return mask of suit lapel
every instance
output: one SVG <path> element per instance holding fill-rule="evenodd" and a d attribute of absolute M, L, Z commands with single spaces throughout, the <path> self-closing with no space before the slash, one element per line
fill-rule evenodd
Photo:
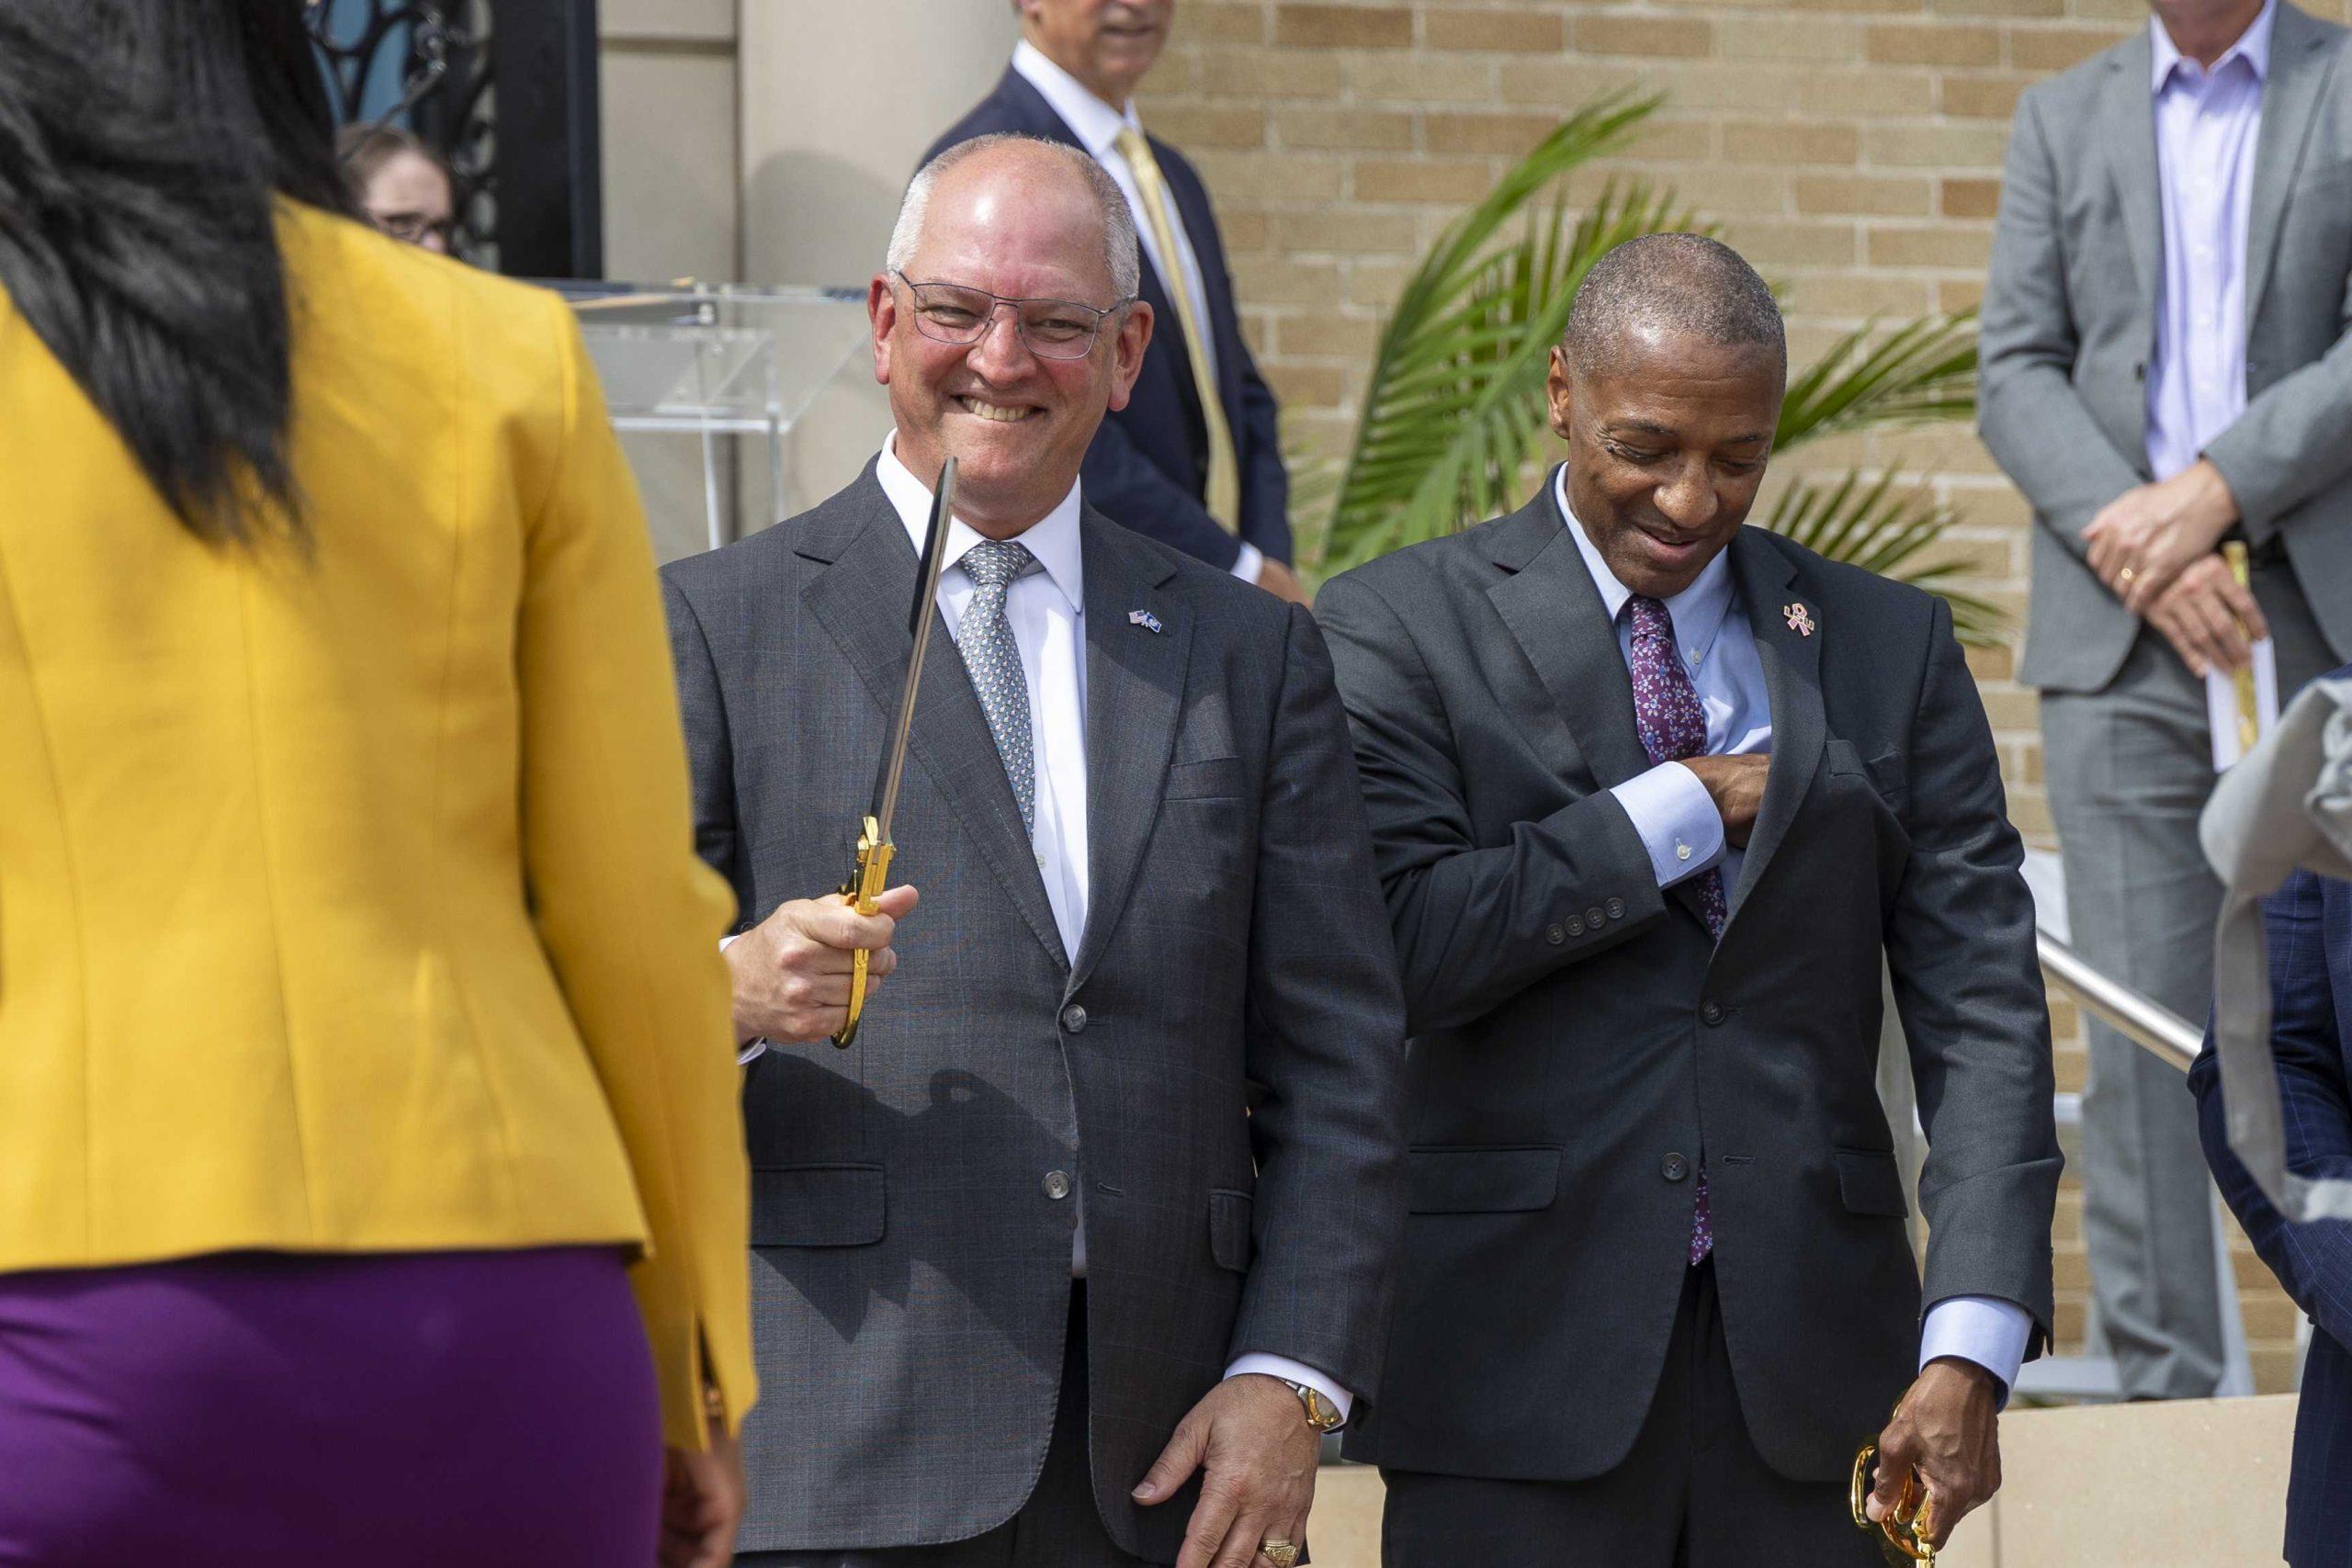
<path fill-rule="evenodd" d="M 1167 558 L 1091 510 L 1081 519 L 1085 609 L 1087 809 L 1089 841 L 1088 913 L 1069 985 L 1072 991 L 1083 984 L 1116 928 L 1156 821 L 1182 705 L 1193 626 L 1183 607 L 1164 587 L 1177 570 Z M 1129 619 L 1139 609 L 1158 620 L 1157 631 Z"/>
<path fill-rule="evenodd" d="M 1650 766 L 1636 728 L 1630 679 L 1612 623 L 1589 570 L 1554 501 L 1552 479 L 1536 498 L 1498 529 L 1492 558 L 1510 574 L 1488 590 L 1487 597 L 1539 678 L 1566 729 L 1539 724 L 1533 738 L 1562 777 L 1588 774 L 1598 788 L 1611 788 Z"/>
<path fill-rule="evenodd" d="M 919 766 L 946 798 L 983 861 L 1004 886 L 1034 932 L 1057 963 L 1068 964 L 1043 885 L 1021 823 L 1018 805 L 956 648 L 943 622 L 935 625 L 919 690 L 910 744 L 910 766 Z M 920 566 L 911 541 L 870 468 L 844 500 L 834 526 L 816 530 L 797 547 L 802 555 L 829 564 L 803 590 L 803 605 L 828 631 L 887 719 L 895 715 L 912 647 L 906 622 Z"/>
<path fill-rule="evenodd" d="M 2248 215 L 2245 302 L 2248 330 L 2256 318 L 2271 270 L 2286 209 L 2312 124 L 2321 87 L 2332 71 L 2333 59 L 2320 48 L 2327 36 L 2299 10 L 2282 3 L 2276 15 L 2268 76 L 2263 87 L 2263 99 Z"/>
<path fill-rule="evenodd" d="M 2098 128 L 2118 192 L 2120 211 L 2143 299 L 2152 310 L 2162 288 L 2161 206 L 2154 101 L 2150 87 L 2153 49 L 2145 26 L 2113 56 L 2103 95 Z"/>
<path fill-rule="evenodd" d="M 1794 566 L 1759 529 L 1743 527 L 1729 547 L 1732 570 L 1762 666 L 1770 709 L 1773 739 L 1765 794 L 1747 849 L 1737 886 L 1730 890 L 1729 911 L 1734 919 L 1783 840 L 1820 762 L 1827 732 L 1819 680 L 1822 644 L 1835 633 L 1824 625 L 1821 606 L 1796 585 Z M 1797 605 L 1804 608 L 1804 628 L 1791 625 L 1791 614 Z"/>

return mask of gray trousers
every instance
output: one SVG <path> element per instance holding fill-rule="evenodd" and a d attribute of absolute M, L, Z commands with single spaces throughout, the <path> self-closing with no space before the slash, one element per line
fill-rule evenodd
<path fill-rule="evenodd" d="M 2198 842 L 2198 818 L 2215 782 L 2204 687 L 2157 632 L 2144 628 L 2117 678 L 2098 694 L 2044 693 L 2041 709 L 2049 798 L 2062 848 L 2072 945 L 2089 964 L 2199 1025 L 2211 1010 L 2212 942 L 2222 892 Z M 2208 1178 L 2192 1100 L 2178 1072 L 2107 1025 L 2088 1022 L 2089 1076 L 2083 1121 L 2084 1223 L 2097 1320 L 2128 1398 L 2211 1396 L 2224 1368 Z M 2257 561 L 2251 579 L 2275 639 L 2282 699 L 2336 663 L 2289 567 Z"/>
<path fill-rule="evenodd" d="M 1130 1568 L 1146 1561 L 1120 1551 L 1104 1528 L 1093 1497 L 1088 1441 L 1088 1384 L 1084 1326 L 1084 1290 L 1075 1289 L 1056 1423 L 1041 1473 L 1030 1498 L 1012 1521 L 970 1540 L 936 1545 L 878 1549 L 744 1552 L 734 1558 L 736 1568 Z"/>

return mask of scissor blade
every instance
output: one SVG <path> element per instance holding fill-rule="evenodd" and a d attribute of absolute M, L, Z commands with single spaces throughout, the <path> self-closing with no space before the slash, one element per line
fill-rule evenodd
<path fill-rule="evenodd" d="M 957 479 L 957 460 L 952 457 L 945 459 L 932 504 L 910 623 L 911 652 L 890 739 L 883 757 L 875 792 L 873 815 L 879 829 L 879 843 L 892 843 L 892 822 L 906 759 L 917 692 L 934 622 L 939 577 L 943 569 Z"/>

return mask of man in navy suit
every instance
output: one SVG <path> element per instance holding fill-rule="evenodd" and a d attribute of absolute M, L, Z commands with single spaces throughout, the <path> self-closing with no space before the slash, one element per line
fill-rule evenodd
<path fill-rule="evenodd" d="M 2352 1224 L 2339 1220 L 2291 1224 L 2270 1205 L 2228 1145 L 2222 1088 L 2209 1031 L 2208 1045 L 2188 1077 L 2199 1108 L 2202 1144 L 2225 1199 L 2264 1261 L 2314 1325 L 2302 1382 L 2289 1495 L 2285 1558 L 2293 1568 L 2345 1568 L 2352 1563 Z M 2352 885 L 2299 870 L 2264 906 L 2273 1004 L 2272 1047 L 2281 1093 L 2288 1169 L 2308 1177 L 2352 1177 L 2352 1071 L 2345 1049 L 2352 1035 Z"/>
<path fill-rule="evenodd" d="M 1143 133 L 1131 96 L 1166 41 L 1174 0 L 1015 0 L 1023 36 L 997 87 L 933 144 L 924 161 L 956 143 L 990 133 L 1022 133 L 1082 148 L 1109 172 L 1129 199 L 1145 257 L 1140 296 L 1152 306 L 1156 327 L 1128 406 L 1105 419 L 1085 459 L 1081 477 L 1090 502 L 1119 523 L 1292 600 L 1305 601 L 1292 562 L 1287 477 L 1278 441 L 1276 402 L 1244 343 L 1220 234 L 1199 174 L 1172 146 Z"/>

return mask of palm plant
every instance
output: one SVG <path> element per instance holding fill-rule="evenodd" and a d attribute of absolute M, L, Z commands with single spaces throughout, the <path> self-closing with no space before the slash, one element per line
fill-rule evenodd
<path fill-rule="evenodd" d="M 1405 288 L 1381 336 L 1355 438 L 1338 475 L 1318 565 L 1327 573 L 1508 510 L 1520 501 L 1528 470 L 1548 433 L 1542 395 L 1551 346 L 1559 340 L 1575 291 L 1594 262 L 1615 244 L 1647 232 L 1700 228 L 1669 191 L 1636 182 L 1611 186 L 1579 212 L 1559 190 L 1565 175 L 1626 144 L 1662 99 L 1610 95 L 1575 112 L 1508 172 L 1484 199 L 1446 228 Z M 1974 409 L 1973 324 L 1965 315 L 1924 318 L 1883 333 L 1874 324 L 1850 333 L 1791 379 L 1776 439 L 1776 454 L 1826 435 L 1965 418 Z M 1782 491 L 1762 522 L 1833 558 L 1853 562 L 1943 593 L 1965 641 L 1997 639 L 2002 619 L 1996 606 L 1950 588 L 1957 565 L 1920 559 L 1951 520 L 1950 510 L 1917 491 L 1851 472 L 1834 481 L 1796 480 Z M 1509 241 L 1498 237 L 1523 212 L 1525 233 Z"/>

